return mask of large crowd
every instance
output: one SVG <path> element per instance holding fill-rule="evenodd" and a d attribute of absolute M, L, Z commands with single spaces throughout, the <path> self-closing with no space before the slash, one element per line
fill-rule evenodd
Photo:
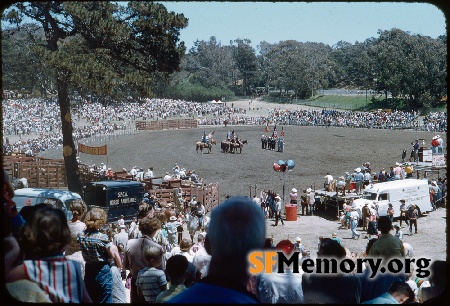
<path fill-rule="evenodd" d="M 381 110 L 366 112 L 342 111 L 324 109 L 320 110 L 296 110 L 268 109 L 266 115 L 256 116 L 247 114 L 247 110 L 223 104 L 201 103 L 181 100 L 163 99 L 146 99 L 141 102 L 113 102 L 105 104 L 86 101 L 74 103 L 71 110 L 71 114 L 74 124 L 73 135 L 74 141 L 98 135 L 111 135 L 117 130 L 134 129 L 134 120 L 160 120 L 184 117 L 197 118 L 199 125 L 265 125 L 269 124 L 358 128 L 381 128 L 385 129 L 406 128 L 423 128 L 428 131 L 443 132 L 447 131 L 447 112 L 433 112 L 426 115 L 420 124 L 417 111 L 408 112 L 395 110 L 391 112 Z M 26 153 L 35 155 L 42 151 L 63 145 L 59 106 L 56 98 L 33 99 L 3 99 L 3 154 L 18 153 Z M 19 140 L 13 143 L 7 138 L 12 135 L 19 136 Z"/>
<path fill-rule="evenodd" d="M 107 224 L 106 212 L 99 207 L 88 210 L 82 199 L 71 203 L 72 219 L 67 221 L 64 212 L 47 204 L 25 207 L 18 213 L 13 201 L 14 191 L 5 174 L 4 197 L 4 215 L 5 277 L 7 290 L 14 299 L 27 302 L 79 303 L 83 302 L 108 303 L 246 303 L 320 303 L 343 304 L 425 303 L 433 301 L 445 305 L 446 261 L 434 261 L 428 267 L 410 260 L 408 269 L 394 273 L 384 273 L 371 277 L 376 267 L 360 260 L 364 259 L 399 260 L 404 262 L 413 255 L 402 241 L 401 226 L 392 231 L 392 220 L 387 216 L 377 216 L 376 211 L 369 212 L 378 225 L 365 250 L 359 254 L 346 248 L 336 234 L 320 238 L 316 246 L 305 247 L 301 242 L 301 234 L 293 240 L 275 241 L 266 235 L 266 217 L 260 200 L 237 196 L 229 198 L 212 211 L 209 222 L 194 239 L 182 238 L 184 216 L 177 213 L 164 217 L 163 210 L 168 208 L 151 195 L 141 203 L 137 216 L 128 225 L 122 217 L 112 224 Z M 254 251 L 278 251 L 298 260 L 265 269 L 275 272 L 249 273 L 251 269 L 248 254 Z M 318 258 L 354 261 L 353 268 L 340 274 L 320 273 Z M 203 208 L 194 199 L 189 203 L 191 213 L 200 214 Z M 406 214 L 410 223 L 418 216 L 413 206 Z M 282 221 L 281 216 L 275 216 L 275 222 Z M 432 274 L 424 275 L 424 268 Z M 285 273 L 275 273 L 282 268 Z M 362 269 L 356 268 L 359 261 Z M 348 226 L 344 219 L 342 226 Z M 274 198 L 279 203 L 279 195 Z M 125 289 L 129 290 L 129 300 Z"/>

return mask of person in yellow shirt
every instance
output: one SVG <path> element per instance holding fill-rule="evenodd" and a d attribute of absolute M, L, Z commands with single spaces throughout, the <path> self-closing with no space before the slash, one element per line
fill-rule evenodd
<path fill-rule="evenodd" d="M 408 178 L 412 177 L 412 175 L 414 171 L 413 167 L 410 163 L 406 163 L 406 165 L 404 169 L 406 173 L 406 178 Z"/>

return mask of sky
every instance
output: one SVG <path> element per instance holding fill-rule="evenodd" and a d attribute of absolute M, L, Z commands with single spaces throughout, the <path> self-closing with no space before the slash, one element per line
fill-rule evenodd
<path fill-rule="evenodd" d="M 332 2 L 313 3 L 297 2 L 279 2 L 275 3 L 267 2 L 159 2 L 165 5 L 168 10 L 177 13 L 183 13 L 189 20 L 188 26 L 180 31 L 180 38 L 189 50 L 197 39 L 208 41 L 212 35 L 223 45 L 229 45 L 230 40 L 248 38 L 255 49 L 260 42 L 277 43 L 284 40 L 294 40 L 302 42 L 320 42 L 332 46 L 342 40 L 353 44 L 357 41 L 362 42 L 371 37 L 378 37 L 378 30 L 390 30 L 394 28 L 434 38 L 446 34 L 445 15 L 440 9 L 430 3 L 390 2 L 379 3 L 375 2 L 360 3 Z"/>

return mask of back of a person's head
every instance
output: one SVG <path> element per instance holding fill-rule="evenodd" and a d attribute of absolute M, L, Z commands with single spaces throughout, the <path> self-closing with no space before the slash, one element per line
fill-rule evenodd
<path fill-rule="evenodd" d="M 431 274 L 429 278 L 429 279 L 432 284 L 432 285 L 437 286 L 445 287 L 446 283 L 447 268 L 446 261 L 438 260 L 436 260 L 431 264 L 430 269 Z"/>
<path fill-rule="evenodd" d="M 41 207 L 33 212 L 20 232 L 18 240 L 20 247 L 24 252 L 27 259 L 41 258 L 55 255 L 63 251 L 64 247 L 71 242 L 71 233 L 67 223 L 67 218 L 62 210 L 54 208 L 49 205 L 46 205 Z"/>
<path fill-rule="evenodd" d="M 91 210 L 86 213 L 84 221 L 88 230 L 95 230 L 93 229 L 99 230 L 107 221 L 107 214 L 105 210 L 100 208 L 92 208 Z"/>
<path fill-rule="evenodd" d="M 155 261 L 159 259 L 163 254 L 162 248 L 156 245 L 151 245 L 143 248 L 143 256 L 148 265 L 149 264 L 150 264 L 152 260 Z"/>
<path fill-rule="evenodd" d="M 210 222 L 206 238 L 209 239 L 212 259 L 225 260 L 234 258 L 245 259 L 250 251 L 257 249 L 262 249 L 265 242 L 265 217 L 261 208 L 254 204 L 250 198 L 241 196 L 236 196 L 227 200 L 212 210 Z"/>
<path fill-rule="evenodd" d="M 172 256 L 167 260 L 166 266 L 166 270 L 165 271 L 169 279 L 172 283 L 179 283 L 180 280 L 182 280 L 186 273 L 188 269 L 188 262 L 187 258 L 183 255 L 179 254 Z"/>
<path fill-rule="evenodd" d="M 25 206 L 21 208 L 20 212 L 19 212 L 23 219 L 27 222 L 29 221 L 34 212 L 42 208 L 47 207 L 53 207 L 49 204 L 45 203 L 41 203 L 31 206 Z"/>
<path fill-rule="evenodd" d="M 70 205 L 69 210 L 73 213 L 71 214 L 76 215 L 80 217 L 81 219 L 85 213 L 87 209 L 87 207 L 84 201 L 80 199 L 75 199 Z"/>
<path fill-rule="evenodd" d="M 339 259 L 343 259 L 346 255 L 346 251 L 345 248 L 340 245 L 337 241 L 330 238 L 324 238 L 321 243 L 319 248 L 318 255 L 320 257 L 330 257 Z"/>
<path fill-rule="evenodd" d="M 139 229 L 143 235 L 151 235 L 158 230 L 161 229 L 161 222 L 156 218 L 145 217 L 141 219 L 139 223 Z"/>
<path fill-rule="evenodd" d="M 148 203 L 144 202 L 146 201 L 141 201 L 141 202 L 138 208 L 138 214 L 140 218 L 142 218 L 146 216 L 153 208 L 153 206 Z"/>
<path fill-rule="evenodd" d="M 378 229 L 383 233 L 388 233 L 392 228 L 392 222 L 388 216 L 380 216 L 378 220 Z"/>
<path fill-rule="evenodd" d="M 366 246 L 366 254 L 369 254 L 370 250 L 373 245 L 378 239 L 376 238 L 373 238 L 369 239 L 369 240 Z"/>
<path fill-rule="evenodd" d="M 396 294 L 400 294 L 404 295 L 408 297 L 408 300 L 403 303 L 406 303 L 414 301 L 415 297 L 414 291 L 411 288 L 409 284 L 405 282 L 395 281 L 391 284 L 391 285 L 388 291 L 388 293 L 392 295 Z"/>

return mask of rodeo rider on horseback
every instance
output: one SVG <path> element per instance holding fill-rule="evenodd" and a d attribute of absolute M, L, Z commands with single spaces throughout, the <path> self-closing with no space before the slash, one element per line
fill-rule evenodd
<path fill-rule="evenodd" d="M 204 143 L 209 144 L 209 138 L 206 134 L 206 131 L 204 131 L 202 138 L 201 142 L 202 141 Z"/>

